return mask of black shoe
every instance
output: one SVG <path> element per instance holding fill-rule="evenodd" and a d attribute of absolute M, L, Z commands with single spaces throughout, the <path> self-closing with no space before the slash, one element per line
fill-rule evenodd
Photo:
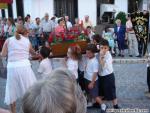
<path fill-rule="evenodd" d="M 100 104 L 96 103 L 94 103 L 92 107 L 97 108 L 101 107 L 100 106 Z"/>
<path fill-rule="evenodd" d="M 134 57 L 131 55 L 129 55 L 129 57 Z"/>
<path fill-rule="evenodd" d="M 121 55 L 121 57 L 124 57 L 124 55 Z"/>
<path fill-rule="evenodd" d="M 135 56 L 141 58 L 143 56 L 139 55 L 137 56 Z"/>
<path fill-rule="evenodd" d="M 106 110 L 101 110 L 103 109 L 99 110 L 102 112 L 99 113 L 106 113 Z"/>
<path fill-rule="evenodd" d="M 117 105 L 114 105 L 113 108 L 115 109 L 119 109 L 121 108 Z"/>
<path fill-rule="evenodd" d="M 118 56 L 121 56 L 121 54 L 118 54 Z"/>

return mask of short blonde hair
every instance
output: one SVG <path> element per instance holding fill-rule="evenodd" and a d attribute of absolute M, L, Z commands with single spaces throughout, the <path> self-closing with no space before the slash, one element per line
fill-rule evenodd
<path fill-rule="evenodd" d="M 122 20 L 118 19 L 115 21 L 117 25 L 117 23 L 121 23 L 121 21 Z"/>
<path fill-rule="evenodd" d="M 86 100 L 80 88 L 77 84 L 76 81 L 72 75 L 68 70 L 64 69 L 57 69 L 51 73 L 51 75 L 44 80 L 38 82 L 31 87 L 26 93 L 23 98 L 23 109 L 24 113 L 86 113 Z"/>

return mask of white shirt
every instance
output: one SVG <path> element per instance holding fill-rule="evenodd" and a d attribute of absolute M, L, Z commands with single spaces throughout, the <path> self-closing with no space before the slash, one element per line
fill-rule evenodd
<path fill-rule="evenodd" d="M 10 38 L 6 40 L 8 44 L 8 61 L 10 62 L 14 61 L 25 60 L 29 59 L 29 53 L 30 43 L 29 39 L 21 35 L 21 37 L 18 41 L 15 36 L 11 37 Z"/>
<path fill-rule="evenodd" d="M 68 71 L 69 69 L 76 78 L 77 80 L 78 78 L 78 61 L 76 60 L 74 60 L 70 58 L 67 60 L 67 65 Z"/>
<path fill-rule="evenodd" d="M 86 56 L 84 55 L 83 54 L 81 60 L 79 60 L 79 70 L 83 72 L 84 71 L 85 71 L 86 60 Z"/>
<path fill-rule="evenodd" d="M 69 21 L 66 22 L 67 26 L 67 30 L 68 29 L 72 28 L 72 23 Z"/>
<path fill-rule="evenodd" d="M 47 58 L 43 59 L 40 63 L 38 70 L 38 72 L 42 75 L 47 76 L 51 73 L 52 69 L 52 67 L 51 60 Z"/>
<path fill-rule="evenodd" d="M 4 26 L 4 32 L 6 33 L 8 29 L 8 25 L 6 23 Z"/>
<path fill-rule="evenodd" d="M 119 32 L 120 28 L 121 27 L 117 27 L 117 32 Z"/>
<path fill-rule="evenodd" d="M 94 58 L 90 59 L 87 60 L 86 71 L 85 69 L 85 74 L 84 78 L 88 79 L 86 80 L 92 81 L 93 77 L 93 75 L 96 71 L 97 74 L 99 68 L 99 64 L 97 59 L 96 58 L 95 56 Z M 96 81 L 98 78 L 97 76 Z"/>
<path fill-rule="evenodd" d="M 126 28 L 133 28 L 133 26 L 131 20 L 128 20 L 126 23 Z M 129 33 L 134 33 L 133 29 L 132 31 L 129 31 Z"/>
<path fill-rule="evenodd" d="M 99 75 L 102 76 L 106 76 L 112 73 L 113 73 L 113 64 L 112 66 L 113 61 L 112 57 L 109 51 L 107 52 L 106 53 L 104 57 L 104 67 L 101 67 L 101 70 L 99 70 Z"/>
<path fill-rule="evenodd" d="M 95 33 L 91 31 L 90 35 L 89 33 L 88 36 L 91 42 L 92 40 L 93 42 L 93 35 L 95 35 Z"/>
<path fill-rule="evenodd" d="M 83 27 L 86 29 L 89 25 L 90 26 L 92 27 L 93 26 L 91 21 L 89 19 L 88 21 L 84 21 L 83 23 Z"/>
<path fill-rule="evenodd" d="M 52 30 L 52 26 L 53 28 L 52 23 L 51 21 L 47 21 L 44 19 L 41 23 L 41 27 L 43 32 L 51 32 Z"/>

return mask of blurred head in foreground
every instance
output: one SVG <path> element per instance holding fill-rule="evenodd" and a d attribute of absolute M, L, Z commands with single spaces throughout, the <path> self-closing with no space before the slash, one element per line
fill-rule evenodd
<path fill-rule="evenodd" d="M 57 69 L 51 73 L 51 75 L 44 80 L 38 82 L 31 87 L 26 93 L 23 98 L 23 107 L 22 105 L 23 111 L 25 113 L 86 113 L 86 100 L 80 88 L 77 84 L 76 81 L 72 75 L 68 70 L 64 69 Z"/>

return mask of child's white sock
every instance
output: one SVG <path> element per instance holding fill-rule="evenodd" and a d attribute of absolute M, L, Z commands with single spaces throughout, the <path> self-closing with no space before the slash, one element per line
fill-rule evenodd
<path fill-rule="evenodd" d="M 101 108 L 102 110 L 106 110 L 106 105 L 105 104 L 101 104 Z"/>

